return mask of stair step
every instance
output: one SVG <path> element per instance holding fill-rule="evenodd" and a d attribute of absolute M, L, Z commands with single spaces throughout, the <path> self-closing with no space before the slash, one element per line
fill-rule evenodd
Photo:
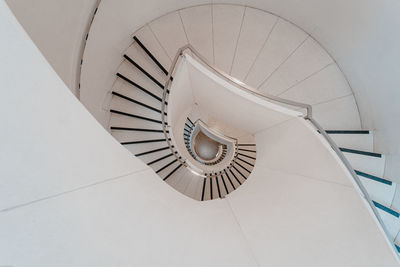
<path fill-rule="evenodd" d="M 382 220 L 384 225 L 388 231 L 389 237 L 391 240 L 395 240 L 396 237 L 399 232 L 400 228 L 400 220 L 398 216 L 398 212 L 391 209 L 379 203 L 375 202 L 374 203 L 374 204 L 377 208 L 378 213 Z"/>
<path fill-rule="evenodd" d="M 177 188 L 181 182 L 185 177 L 187 175 L 188 171 L 186 168 L 181 167 L 179 168 L 164 181 L 168 183 L 168 184 L 174 188 Z M 179 166 L 179 165 L 180 164 L 176 165 Z M 175 166 L 174 169 L 176 168 Z"/>
<path fill-rule="evenodd" d="M 190 182 L 185 191 L 184 194 L 197 200 L 201 200 L 201 190 L 202 186 L 203 178 L 194 174 L 189 171 L 187 173 L 188 177 L 190 180 Z"/>
<path fill-rule="evenodd" d="M 193 180 L 196 178 L 194 174 L 190 172 L 187 168 L 182 168 L 184 167 L 180 168 L 185 170 L 184 174 L 180 176 L 180 178 L 174 186 L 175 190 L 176 190 L 184 194 L 186 194 L 187 191 L 189 186 L 192 184 L 192 180 Z M 194 195 L 194 192 L 193 193 Z"/>
<path fill-rule="evenodd" d="M 340 147 L 340 149 L 342 152 L 346 152 L 351 153 L 363 155 L 373 157 L 381 158 L 382 156 L 382 154 L 378 153 L 371 152 L 359 150 L 352 149 Z"/>
<path fill-rule="evenodd" d="M 383 177 L 384 173 L 385 163 L 385 156 L 381 154 L 381 157 L 375 157 L 362 154 L 347 152 L 348 151 L 343 151 L 343 153 L 346 158 L 354 169 L 377 177 Z"/>
<path fill-rule="evenodd" d="M 117 73 L 116 75 L 123 80 L 131 85 L 135 87 L 146 94 L 147 95 L 155 99 L 160 102 L 162 101 L 162 98 L 156 95 L 135 82 L 128 78 L 124 75 L 120 73 Z"/>
<path fill-rule="evenodd" d="M 183 164 L 181 163 L 180 162 L 178 166 L 177 166 L 164 177 L 163 180 L 165 181 L 173 175 L 177 171 L 182 168 L 184 168 Z"/>
<path fill-rule="evenodd" d="M 365 151 L 373 151 L 373 136 L 372 132 L 364 130 L 353 131 L 351 130 L 346 131 L 342 130 L 330 130 L 326 131 L 336 144 L 340 147 L 356 150 Z"/>
<path fill-rule="evenodd" d="M 126 54 L 125 53 L 123 57 L 131 64 L 146 76 L 158 86 L 162 89 L 164 89 L 164 85 L 151 74 L 141 66 L 134 60 Z"/>
<path fill-rule="evenodd" d="M 392 209 L 387 206 L 384 205 L 376 201 L 373 201 L 373 204 L 379 209 L 384 211 L 389 214 L 390 214 L 395 217 L 398 218 L 400 217 L 400 213 L 399 212 Z"/>
<path fill-rule="evenodd" d="M 390 184 L 390 185 L 386 183 L 378 182 L 374 179 L 367 178 L 364 176 L 358 175 L 360 179 L 366 190 L 372 199 L 387 206 L 391 206 L 394 196 L 396 189 L 397 184 Z M 360 172 L 356 171 L 357 175 Z"/>
<path fill-rule="evenodd" d="M 393 183 L 392 181 L 375 176 L 369 174 L 356 170 L 355 171 L 358 176 L 362 176 L 363 178 L 367 178 L 384 184 L 388 185 L 392 185 Z"/>
<path fill-rule="evenodd" d="M 159 120 L 157 120 L 142 116 L 126 112 L 118 110 L 112 109 L 111 108 L 110 112 L 116 114 L 120 115 L 134 118 L 138 119 L 145 120 L 160 124 L 163 123 Z"/>
<path fill-rule="evenodd" d="M 151 59 L 162 71 L 165 75 L 168 75 L 168 72 L 164 67 L 154 56 L 144 45 L 138 38 L 139 37 L 133 36 L 133 38 L 137 43 Z"/>

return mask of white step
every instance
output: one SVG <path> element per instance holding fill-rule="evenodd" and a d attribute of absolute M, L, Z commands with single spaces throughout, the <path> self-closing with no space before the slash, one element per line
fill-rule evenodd
<path fill-rule="evenodd" d="M 356 134 L 352 133 L 352 134 L 347 133 L 333 134 L 328 134 L 339 147 L 343 147 L 353 149 L 367 151 L 373 151 L 373 134 L 374 133 L 370 132 L 367 134 Z"/>
<path fill-rule="evenodd" d="M 135 42 L 124 52 L 128 56 L 141 67 L 145 70 L 158 81 L 164 84 L 166 79 L 166 76 L 158 66 L 152 61 L 141 47 Z M 130 63 L 128 61 L 127 64 L 132 66 L 134 70 L 140 73 L 145 77 L 147 77 L 143 73 Z"/>
<path fill-rule="evenodd" d="M 196 175 L 188 171 L 187 173 L 187 177 L 184 178 L 189 180 L 191 180 L 190 181 L 184 192 L 185 195 L 192 197 L 198 200 L 200 200 L 201 196 L 201 191 L 199 195 L 199 191 L 198 189 L 202 187 L 203 178 Z"/>
<path fill-rule="evenodd" d="M 184 175 L 181 175 L 179 180 L 178 180 L 174 186 L 174 188 L 178 191 L 182 193 L 186 192 L 186 191 L 192 180 L 192 178 L 193 174 L 185 167 L 180 167 L 185 170 L 183 174 Z"/>
<path fill-rule="evenodd" d="M 358 177 L 359 177 L 362 183 L 369 194 L 372 200 L 376 201 L 386 206 L 390 207 L 392 203 L 396 189 L 396 184 L 392 182 L 392 185 L 390 185 L 370 179 L 364 177 L 359 175 Z"/>
<path fill-rule="evenodd" d="M 392 202 L 390 206 L 396 210 L 400 210 L 400 186 L 396 191 Z"/>
<path fill-rule="evenodd" d="M 176 189 L 176 186 L 179 185 L 179 184 L 183 177 L 187 174 L 187 170 L 185 167 L 181 166 L 179 169 L 166 180 L 165 181 L 172 187 Z M 174 168 L 180 164 L 175 163 L 177 164 L 174 164 Z M 172 167 L 171 170 L 173 169 Z"/>
<path fill-rule="evenodd" d="M 391 240 L 395 240 L 395 239 L 398 234 L 400 230 L 400 219 L 397 217 L 379 208 L 377 208 L 377 210 L 385 226 L 388 231 L 389 236 Z"/>
<path fill-rule="evenodd" d="M 384 173 L 385 161 L 385 156 L 381 154 L 381 157 L 376 157 L 346 152 L 343 152 L 343 153 L 354 169 L 379 177 L 383 177 Z"/>

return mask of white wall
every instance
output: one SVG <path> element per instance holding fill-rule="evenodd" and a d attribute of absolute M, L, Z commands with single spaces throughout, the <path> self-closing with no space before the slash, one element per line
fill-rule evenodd
<path fill-rule="evenodd" d="M 141 170 L 149 168 L 139 160 L 134 158 L 111 137 L 72 94 L 50 66 L 11 14 L 4 2 L 1 2 L 0 29 L 1 37 L 8 41 L 0 43 L 0 76 L 3 101 L 0 106 L 2 130 L 0 132 L 1 147 L 0 154 L 0 210 L 6 209 L 58 194 Z"/>
<path fill-rule="evenodd" d="M 24 0 L 5 0 L 17 18 L 29 35 L 44 56 L 57 73 L 74 94 L 78 95 L 79 72 L 79 68 L 84 41 L 88 25 L 92 17 L 96 4 L 99 0 L 71 0 L 65 1 L 43 0 L 28 1 Z"/>

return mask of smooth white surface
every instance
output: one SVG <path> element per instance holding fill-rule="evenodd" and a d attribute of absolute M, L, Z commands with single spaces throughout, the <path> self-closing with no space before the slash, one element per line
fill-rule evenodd
<path fill-rule="evenodd" d="M 72 94 L 46 61 L 10 12 L 3 1 L 1 2 L 0 15 L 0 33 L 7 42 L 1 42 L 0 46 L 1 70 L 0 79 L 2 83 L 4 101 L 0 108 L 2 114 L 1 123 L 4 127 L 0 133 L 1 146 L 0 159 L 0 210 L 8 208 L 98 182 L 148 168 L 139 159 L 131 159 L 130 153 L 119 145 L 93 118 Z M 24 62 L 24 64 L 15 64 L 15 62 Z"/>
<path fill-rule="evenodd" d="M 353 153 L 343 152 L 343 153 L 350 163 L 354 169 L 379 177 L 383 177 L 385 161 L 385 157 L 383 154 L 381 158 L 380 158 L 362 155 Z"/>
<path fill-rule="evenodd" d="M 64 266 L 68 267 L 83 266 L 202 266 L 208 265 L 223 266 L 257 266 L 239 227 L 225 201 L 197 202 L 177 193 L 163 182 L 152 170 L 142 172 L 92 187 L 5 213 L 0 214 L 0 236 L 1 264 L 20 266 Z"/>
<path fill-rule="evenodd" d="M 257 161 L 257 165 L 248 181 L 240 188 L 229 196 L 228 200 L 249 243 L 260 266 L 376 266 L 397 266 L 389 252 L 381 254 L 387 245 L 380 233 L 375 227 L 375 223 L 371 218 L 358 194 L 352 187 L 303 176 L 274 171 L 264 167 L 266 162 Z M 307 156 L 307 150 L 297 156 Z M 316 164 L 322 163 L 317 159 Z"/>
<path fill-rule="evenodd" d="M 148 50 L 152 52 L 153 55 L 162 65 L 168 71 L 170 67 L 172 61 L 157 39 L 149 25 L 145 25 L 135 33 L 135 34 Z"/>
<path fill-rule="evenodd" d="M 353 95 L 350 95 L 340 98 L 327 102 L 313 105 L 313 118 L 320 123 L 321 126 L 325 129 L 336 129 L 357 130 L 362 129 L 361 124 L 360 118 L 357 106 L 355 99 Z"/>
<path fill-rule="evenodd" d="M 258 133 L 255 136 L 257 147 L 257 163 L 262 162 L 262 165 L 272 170 L 283 171 L 287 173 L 294 174 L 337 183 L 342 185 L 351 186 L 351 181 L 343 175 L 343 171 L 339 168 L 339 164 L 333 159 L 329 147 L 321 146 L 319 136 L 311 132 L 300 119 L 294 119 Z"/>
<path fill-rule="evenodd" d="M 380 209 L 377 209 L 379 214 L 380 215 L 382 220 L 387 228 L 391 239 L 394 240 L 395 240 L 396 237 L 400 230 L 400 219 Z"/>
<path fill-rule="evenodd" d="M 244 131 L 251 134 L 293 118 L 299 116 L 299 113 L 279 106 L 244 91 L 244 90 L 233 85 L 211 71 L 189 55 L 184 55 L 187 62 L 188 73 L 190 77 L 194 100 L 203 114 L 207 117 L 212 118 L 231 127 Z"/>
<path fill-rule="evenodd" d="M 391 207 L 395 208 L 394 209 L 399 211 L 400 209 L 400 187 L 397 187 L 395 193 L 393 200 L 391 204 Z"/>
<path fill-rule="evenodd" d="M 63 81 L 72 92 L 77 95 L 78 91 L 79 66 L 87 27 L 93 15 L 97 0 L 72 0 L 64 1 L 42 0 L 29 1 L 21 0 L 5 0 L 17 18 L 41 52 Z"/>
<path fill-rule="evenodd" d="M 211 5 L 205 5 L 184 9 L 179 11 L 185 30 L 188 40 L 188 42 L 192 44 L 194 48 L 200 52 L 210 62 L 214 62 L 213 34 L 212 7 Z"/>
<path fill-rule="evenodd" d="M 176 53 L 179 48 L 185 45 L 188 41 L 182 21 L 181 16 L 179 12 L 173 12 L 163 17 L 152 22 L 149 25 L 159 42 L 165 50 L 169 56 L 172 61 Z"/>
<path fill-rule="evenodd" d="M 373 151 L 373 132 L 368 133 L 370 134 L 329 134 L 329 135 L 337 145 L 337 146 L 352 149 L 366 151 Z"/>
<path fill-rule="evenodd" d="M 252 8 L 246 7 L 237 43 L 236 51 L 233 63 L 232 64 L 230 74 L 234 77 L 240 80 L 244 80 L 245 77 L 250 69 L 252 64 L 261 50 L 278 18 L 271 14 L 258 10 Z"/>
<path fill-rule="evenodd" d="M 363 176 L 359 176 L 360 179 L 366 190 L 370 196 L 371 199 L 388 207 L 390 207 L 393 200 L 396 189 L 397 184 L 394 183 L 391 185 L 384 184 L 364 177 Z"/>
<path fill-rule="evenodd" d="M 186 60 L 181 58 L 174 73 L 174 79 L 170 88 L 170 93 L 168 96 L 167 116 L 168 121 L 168 125 L 173 125 L 173 127 L 169 127 L 170 135 L 172 142 L 171 142 L 176 148 L 180 156 L 192 162 L 196 166 L 201 167 L 201 165 L 191 156 L 187 150 L 183 137 L 184 130 L 188 115 L 189 115 L 195 104 L 194 93 L 193 95 L 192 84 Z"/>
<path fill-rule="evenodd" d="M 229 74 L 235 54 L 237 42 L 239 35 L 242 23 L 245 7 L 241 6 L 227 5 L 212 5 L 213 17 L 213 24 L 214 64 L 219 68 L 225 72 Z"/>
<path fill-rule="evenodd" d="M 333 61 L 331 57 L 327 53 L 316 41 L 309 37 L 308 37 L 278 69 L 260 86 L 260 90 L 273 94 L 277 94 L 281 93 L 292 86 L 325 67 Z"/>
<path fill-rule="evenodd" d="M 257 88 L 286 60 L 307 37 L 306 33 L 296 26 L 289 22 L 279 18 L 271 32 L 266 42 L 248 73 L 245 82 Z"/>
<path fill-rule="evenodd" d="M 302 81 L 298 82 L 295 86 L 289 88 L 279 95 L 280 97 L 312 105 L 329 101 L 346 96 L 351 95 L 352 91 L 340 70 L 336 64 L 329 64 L 325 68 Z"/>

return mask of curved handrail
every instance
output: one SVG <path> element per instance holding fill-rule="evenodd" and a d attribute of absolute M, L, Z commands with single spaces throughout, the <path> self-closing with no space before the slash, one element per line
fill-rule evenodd
<path fill-rule="evenodd" d="M 187 44 L 180 48 L 179 48 L 173 60 L 167 76 L 166 82 L 164 88 L 162 99 L 161 114 L 161 118 L 163 133 L 166 141 L 169 148 L 173 153 L 174 156 L 183 166 L 188 167 L 186 160 L 183 160 L 174 150 L 170 140 L 167 133 L 165 114 L 166 100 L 170 85 L 172 81 L 172 74 L 173 74 L 179 59 L 183 54 L 185 50 L 188 50 L 201 60 L 208 67 L 213 70 L 229 83 L 233 84 L 238 87 L 247 92 L 262 98 L 266 98 L 268 100 L 278 102 L 283 104 L 290 105 L 308 110 L 304 118 L 312 118 L 312 106 L 307 104 L 285 99 L 275 96 L 264 93 L 241 82 L 215 67 L 210 64 L 207 59 L 202 56 L 191 44 Z M 207 176 L 210 178 L 217 177 L 218 175 Z M 198 174 L 200 176 L 204 175 Z"/>
<path fill-rule="evenodd" d="M 184 51 L 188 50 L 201 60 L 203 64 L 207 66 L 227 81 L 247 92 L 251 93 L 264 99 L 273 101 L 306 109 L 307 113 L 303 118 L 311 123 L 321 134 L 337 155 L 357 185 L 361 192 L 361 195 L 371 208 L 375 217 L 381 226 L 386 235 L 386 239 L 391 246 L 393 251 L 399 261 L 399 258 L 394 243 L 389 240 L 389 233 L 387 229 L 379 215 L 377 210 L 364 186 L 351 165 L 334 141 L 330 137 L 317 121 L 314 120 L 312 116 L 312 106 L 307 104 L 289 100 L 263 93 L 241 82 L 222 71 L 212 65 L 198 52 L 194 49 L 192 45 L 188 44 L 178 49 L 171 66 L 169 70 L 163 93 L 161 113 L 163 132 L 168 145 L 172 152 L 174 151 L 168 138 L 165 120 L 165 115 L 163 111 L 165 110 L 165 103 L 168 89 L 172 81 L 172 75 L 176 67 L 179 57 L 183 55 Z M 173 154 L 183 165 L 187 167 L 187 163 L 179 158 L 179 155 Z"/>

